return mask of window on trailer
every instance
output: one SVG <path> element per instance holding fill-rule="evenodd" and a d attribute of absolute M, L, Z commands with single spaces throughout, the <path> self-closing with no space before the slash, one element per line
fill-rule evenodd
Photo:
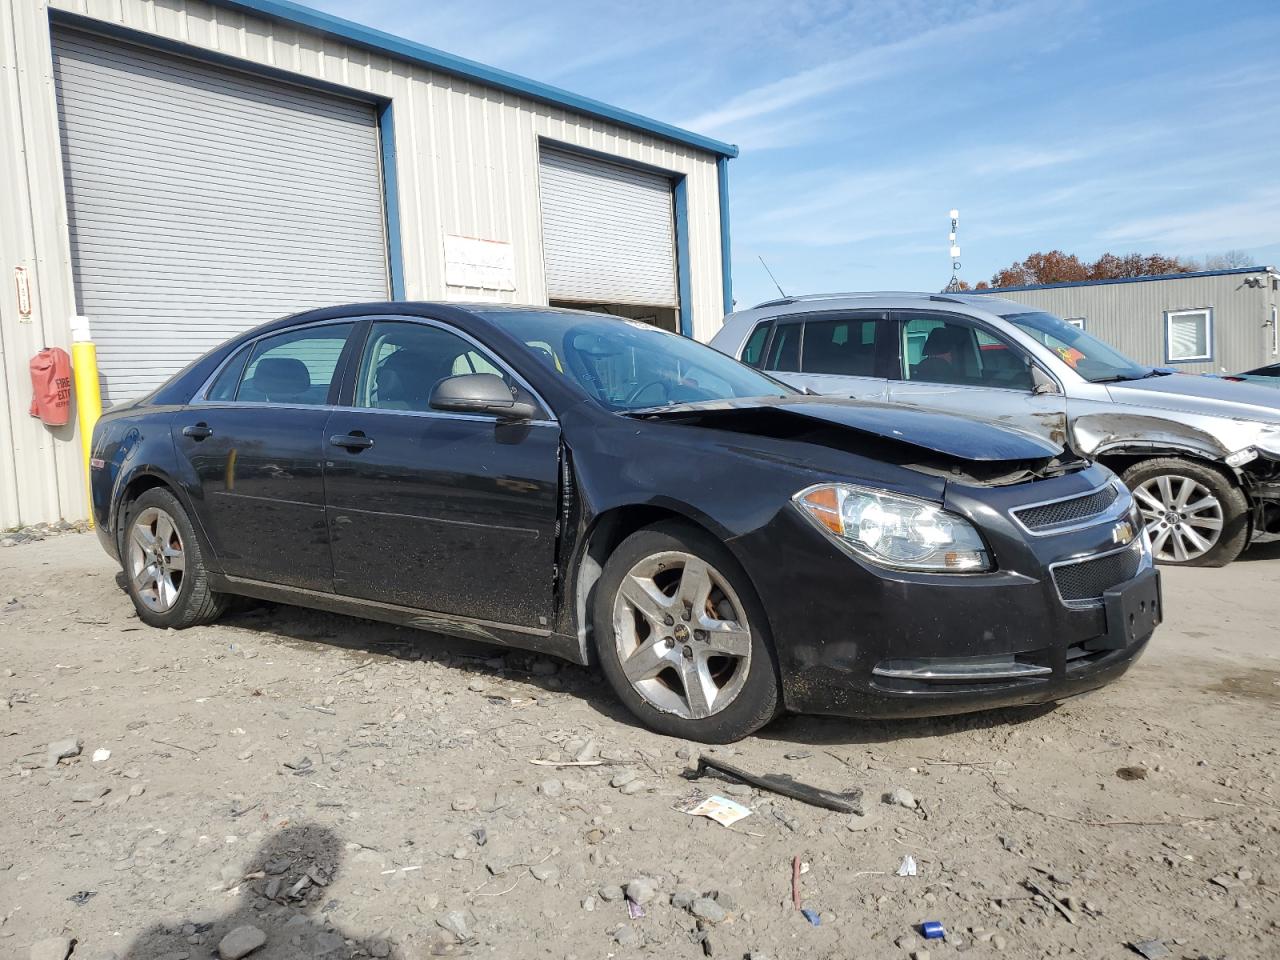
<path fill-rule="evenodd" d="M 1207 361 L 1212 360 L 1212 311 L 1208 307 L 1190 310 L 1170 311 L 1165 316 L 1166 354 L 1168 362 L 1184 362 Z"/>

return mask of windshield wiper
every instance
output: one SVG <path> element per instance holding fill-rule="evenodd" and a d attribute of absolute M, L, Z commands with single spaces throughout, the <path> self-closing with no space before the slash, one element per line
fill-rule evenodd
<path fill-rule="evenodd" d="M 1166 375 L 1167 371 L 1152 369 L 1147 372 L 1138 375 L 1124 374 L 1118 374 L 1092 379 L 1090 381 L 1091 383 L 1100 384 L 1131 381 Z"/>

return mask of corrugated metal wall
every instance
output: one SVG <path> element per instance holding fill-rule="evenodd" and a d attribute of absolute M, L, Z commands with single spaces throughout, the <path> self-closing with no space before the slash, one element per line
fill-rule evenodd
<path fill-rule="evenodd" d="M 29 422 L 13 405 L 27 395 L 25 361 L 45 344 L 66 345 L 74 307 L 49 46 L 48 7 L 391 99 L 393 108 L 406 296 L 418 299 L 547 301 L 541 247 L 537 152 L 540 137 L 683 174 L 687 185 L 693 335 L 707 341 L 718 328 L 723 312 L 716 156 L 693 148 L 375 54 L 305 31 L 194 0 L 22 0 L 0 3 L 0 100 L 5 137 L 0 142 L 0 182 L 18 187 L 0 192 L 0 313 L 8 409 L 0 411 L 0 529 L 21 522 L 86 514 L 73 429 L 54 434 Z M 445 285 L 443 243 L 446 234 L 510 242 L 515 256 L 516 290 L 500 292 Z M 11 271 L 14 264 L 29 264 L 38 294 L 33 322 L 20 323 L 15 311 Z"/>
<path fill-rule="evenodd" d="M 31 395 L 28 360 L 42 348 L 53 346 L 69 349 L 69 318 L 75 310 L 54 94 L 47 11 L 42 3 L 0 1 L 0 530 L 24 522 L 83 517 L 87 513 L 83 471 L 75 427 L 48 428 L 26 414 Z M 32 310 L 29 318 L 19 314 L 14 269 L 24 266 L 29 278 Z"/>
<path fill-rule="evenodd" d="M 1276 300 L 1272 277 L 1263 272 L 1242 274 L 1068 287 L 995 294 L 1065 318 L 1084 317 L 1087 331 L 1141 363 L 1159 366 L 1169 365 L 1187 373 L 1238 372 L 1275 361 L 1271 351 L 1270 304 Z M 1166 364 L 1165 312 L 1207 307 L 1213 309 L 1213 362 Z M 1262 279 L 1261 288 L 1244 284 L 1247 278 Z"/>

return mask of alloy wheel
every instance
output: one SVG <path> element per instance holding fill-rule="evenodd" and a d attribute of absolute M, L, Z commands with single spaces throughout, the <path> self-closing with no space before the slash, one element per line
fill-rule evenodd
<path fill-rule="evenodd" d="M 1224 506 L 1206 485 L 1192 478 L 1175 474 L 1161 474 L 1141 483 L 1133 493 L 1151 534 L 1153 551 L 1157 560 L 1168 562 L 1186 562 L 1196 560 L 1208 553 L 1220 539 L 1224 526 Z"/>
<path fill-rule="evenodd" d="M 750 668 L 753 635 L 743 605 L 724 576 L 700 557 L 681 551 L 663 551 L 640 560 L 625 576 L 615 598 L 613 614 L 616 647 L 622 671 L 638 694 L 657 709 L 688 719 L 703 719 L 724 710 L 741 692 Z"/>
<path fill-rule="evenodd" d="M 137 516 L 129 533 L 129 573 L 137 596 L 147 608 L 158 613 L 164 613 L 171 609 L 177 601 L 185 573 L 186 559 L 183 543 L 173 518 L 159 507 L 148 507 Z"/>

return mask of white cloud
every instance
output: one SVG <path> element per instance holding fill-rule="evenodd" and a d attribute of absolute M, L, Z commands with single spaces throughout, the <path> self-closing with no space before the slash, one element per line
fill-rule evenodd
<path fill-rule="evenodd" d="M 872 47 L 843 58 L 826 62 L 783 78 L 757 86 L 731 98 L 721 106 L 688 119 L 682 125 L 693 129 L 713 131 L 789 109 L 826 95 L 911 71 L 923 62 L 934 61 L 944 50 L 953 60 L 964 57 L 971 43 L 982 35 L 1006 28 L 1028 17 L 1032 4 L 916 32 L 906 38 Z"/>
<path fill-rule="evenodd" d="M 1270 187 L 1255 191 L 1248 196 L 1230 202 L 1167 214 L 1134 219 L 1102 233 L 1102 239 L 1138 243 L 1155 242 L 1167 247 L 1188 249 L 1236 248 L 1274 244 L 1280 235 L 1280 188 Z"/>

